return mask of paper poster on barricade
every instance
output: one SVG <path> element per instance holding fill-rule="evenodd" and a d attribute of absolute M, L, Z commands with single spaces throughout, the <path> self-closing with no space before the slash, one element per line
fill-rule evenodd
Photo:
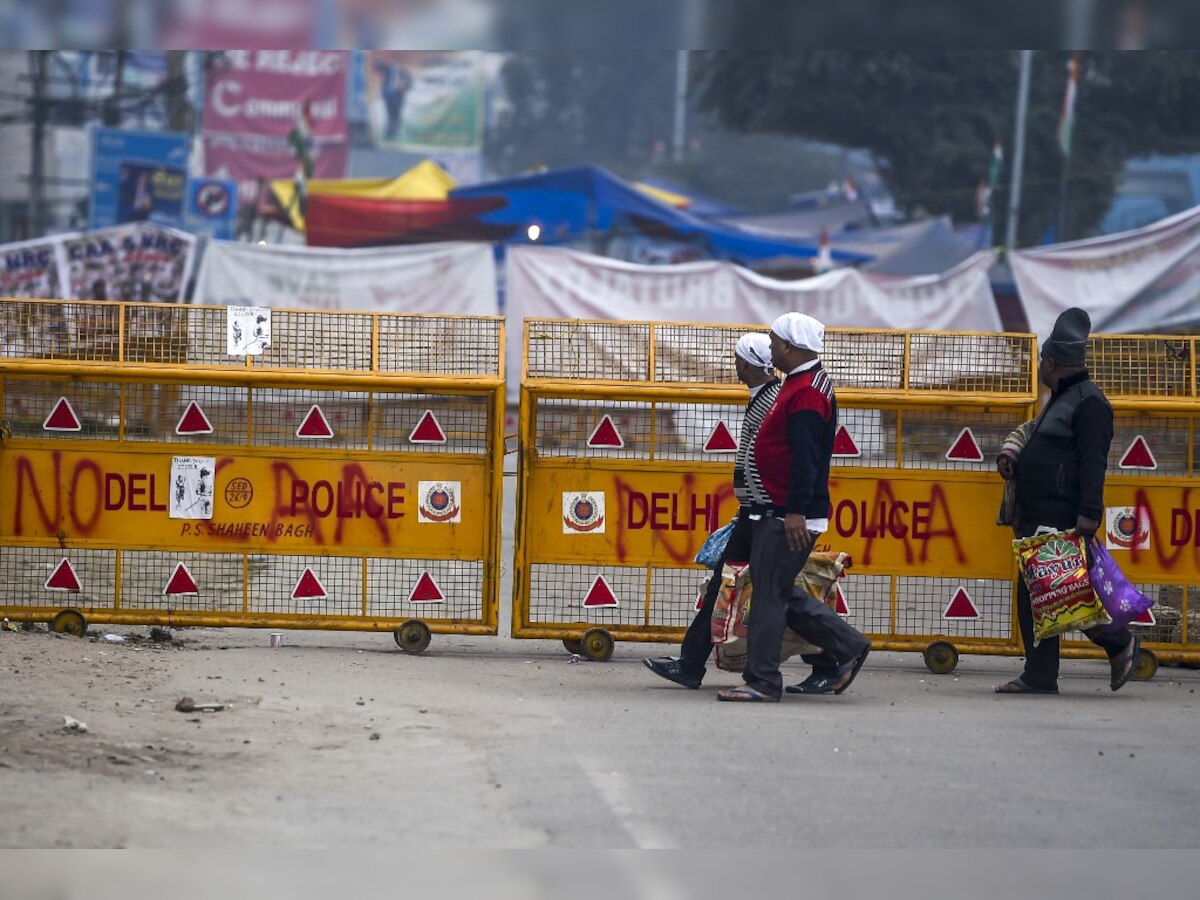
<path fill-rule="evenodd" d="M 271 312 L 269 308 L 253 306 L 228 306 L 227 311 L 227 355 L 235 356 L 261 355 L 271 342 Z"/>
<path fill-rule="evenodd" d="M 514 247 L 507 252 L 507 314 L 509 335 L 520 335 L 526 318 L 703 323 L 761 323 L 765 327 L 783 313 L 802 309 L 831 328 L 998 332 L 1003 328 L 987 276 L 995 257 L 991 251 L 978 253 L 946 272 L 930 276 L 896 277 L 845 269 L 798 281 L 775 280 L 730 263 L 713 261 L 651 266 L 628 263 L 562 248 Z M 1024 377 L 1028 364 L 1006 339 L 990 333 L 969 338 L 969 353 L 958 345 L 952 353 L 933 344 L 912 355 L 909 377 L 917 387 L 949 386 L 976 370 Z M 888 369 L 877 361 L 890 353 L 904 355 L 889 338 L 874 339 L 866 333 L 858 344 L 863 364 L 839 366 L 838 386 L 864 388 L 888 386 Z M 674 348 L 669 332 L 657 336 L 661 366 L 676 357 L 696 366 L 695 352 L 684 343 Z M 522 340 L 509 339 L 508 372 L 522 372 Z M 580 331 L 579 359 L 595 354 L 612 356 L 608 347 L 589 343 L 586 331 Z M 727 356 L 713 358 L 713 367 L 728 370 Z M 642 378 L 636 363 L 621 378 Z M 517 398 L 510 384 L 510 402 Z"/>
<path fill-rule="evenodd" d="M 195 302 L 210 305 L 269 305 L 282 308 L 323 309 L 421 314 L 494 315 L 498 313 L 495 262 L 491 245 L 480 243 L 441 243 L 404 247 L 339 249 L 268 245 L 262 246 L 220 241 L 209 241 L 198 274 Z"/>
<path fill-rule="evenodd" d="M 174 457 L 171 463 L 169 517 L 175 519 L 213 519 L 214 497 L 213 490 L 216 460 L 209 457 Z"/>

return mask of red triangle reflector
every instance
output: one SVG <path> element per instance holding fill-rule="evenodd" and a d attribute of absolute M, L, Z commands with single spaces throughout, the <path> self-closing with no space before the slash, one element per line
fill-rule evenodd
<path fill-rule="evenodd" d="M 582 606 L 590 608 L 605 607 L 615 607 L 619 606 L 618 600 L 604 577 L 600 575 L 595 578 L 583 601 Z"/>
<path fill-rule="evenodd" d="M 959 587 L 943 613 L 943 619 L 976 619 L 980 618 L 979 612 L 968 592 L 964 587 Z"/>
<path fill-rule="evenodd" d="M 444 602 L 445 598 L 443 593 L 429 572 L 425 571 L 421 575 L 409 596 L 409 603 L 439 603 Z"/>
<path fill-rule="evenodd" d="M 718 421 L 705 444 L 703 450 L 708 453 L 716 453 L 737 452 L 737 443 L 723 421 Z"/>
<path fill-rule="evenodd" d="M 1119 469 L 1146 469 L 1153 470 L 1157 469 L 1157 462 L 1145 438 L 1141 435 L 1137 435 L 1126 450 L 1119 463 Z"/>
<path fill-rule="evenodd" d="M 623 438 L 613 422 L 610 416 L 606 414 L 601 419 L 589 437 L 586 446 L 601 448 L 624 448 L 625 444 Z"/>
<path fill-rule="evenodd" d="M 188 595 L 199 595 L 199 587 L 193 576 L 183 563 L 178 563 L 172 575 L 163 590 L 163 596 Z"/>
<path fill-rule="evenodd" d="M 840 585 L 835 585 L 835 594 L 836 598 L 835 609 L 838 615 L 845 617 L 849 617 L 849 610 L 845 595 Z"/>
<path fill-rule="evenodd" d="M 313 403 L 296 431 L 296 436 L 301 438 L 320 439 L 329 439 L 333 437 L 333 431 L 319 405 Z"/>
<path fill-rule="evenodd" d="M 197 402 L 191 401 L 177 423 L 175 431 L 176 435 L 211 434 L 214 430 L 212 424 Z"/>
<path fill-rule="evenodd" d="M 704 591 L 698 591 L 694 605 L 694 610 L 698 612 L 702 609 L 703 605 L 704 595 Z"/>
<path fill-rule="evenodd" d="M 861 456 L 861 451 L 854 439 L 848 430 L 844 425 L 839 425 L 835 437 L 832 456 L 837 457 L 844 457 L 857 458 Z"/>
<path fill-rule="evenodd" d="M 322 584 L 310 567 L 306 567 L 297 582 L 291 594 L 291 598 L 295 600 L 311 600 L 326 599 L 328 595 Z"/>
<path fill-rule="evenodd" d="M 983 460 L 983 453 L 970 428 L 966 426 L 959 434 L 946 454 L 946 459 L 952 461 L 960 461 L 979 462 Z"/>
<path fill-rule="evenodd" d="M 1150 626 L 1156 625 L 1157 623 L 1152 611 L 1152 608 L 1148 608 L 1139 614 L 1130 621 L 1130 624 Z"/>
<path fill-rule="evenodd" d="M 56 431 L 77 432 L 81 431 L 81 424 L 72 406 L 66 397 L 60 397 L 43 423 L 43 430 L 48 431 Z"/>
<path fill-rule="evenodd" d="M 437 418 L 431 410 L 426 410 L 410 434 L 409 443 L 430 443 L 445 444 L 448 440 Z"/>
<path fill-rule="evenodd" d="M 63 558 L 45 582 L 44 587 L 50 590 L 77 592 L 81 591 L 81 584 L 73 567 L 67 558 Z"/>

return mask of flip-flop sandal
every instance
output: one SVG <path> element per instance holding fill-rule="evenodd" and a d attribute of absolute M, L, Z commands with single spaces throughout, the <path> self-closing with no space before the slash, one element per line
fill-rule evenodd
<path fill-rule="evenodd" d="M 1031 686 L 1018 678 L 994 688 L 994 692 L 1000 694 L 1034 694 L 1057 695 L 1059 692 L 1057 688 L 1050 689 Z"/>
<path fill-rule="evenodd" d="M 850 686 L 865 662 L 871 649 L 869 645 L 862 653 L 849 663 L 839 668 L 839 676 L 834 686 L 833 693 L 839 695 L 845 692 Z"/>
<path fill-rule="evenodd" d="M 1140 644 L 1140 636 L 1134 635 L 1129 647 L 1119 656 L 1123 658 L 1120 668 L 1114 671 L 1110 680 L 1110 689 L 1115 692 L 1125 685 L 1131 678 L 1136 667 L 1136 662 Z"/>
<path fill-rule="evenodd" d="M 732 688 L 721 690 L 717 695 L 717 699 L 721 701 L 746 702 L 779 702 L 779 698 L 770 696 L 746 685 L 742 685 Z"/>

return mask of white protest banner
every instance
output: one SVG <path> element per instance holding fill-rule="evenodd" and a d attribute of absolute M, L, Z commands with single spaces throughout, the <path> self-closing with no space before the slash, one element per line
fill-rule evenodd
<path fill-rule="evenodd" d="M 0 245 L 0 296 L 28 298 L 57 298 L 66 296 L 67 289 L 64 281 L 66 261 L 60 239 L 53 237 Z"/>
<path fill-rule="evenodd" d="M 830 327 L 998 332 L 1002 327 L 986 273 L 995 259 L 991 252 L 978 253 L 950 271 L 934 276 L 896 277 L 842 269 L 799 281 L 777 281 L 725 262 L 703 262 L 661 266 L 637 265 L 558 248 L 516 247 L 507 252 L 508 372 L 521 372 L 523 320 L 528 317 L 703 323 L 759 324 L 765 327 L 784 312 L 799 311 L 812 315 Z M 630 373 L 629 378 L 642 378 L 645 373 Z"/>
<path fill-rule="evenodd" d="M 215 240 L 208 245 L 199 275 L 195 302 L 205 304 L 425 314 L 497 315 L 495 268 L 491 245 L 476 243 L 446 243 L 372 249 L 344 249 L 249 245 Z"/>
<path fill-rule="evenodd" d="M 183 302 L 194 259 L 196 237 L 168 227 L 145 223 L 123 225 L 60 237 L 67 262 L 66 285 L 68 299 L 100 299 L 142 302 Z"/>
<path fill-rule="evenodd" d="M 1040 339 L 1047 338 L 1059 314 L 1069 307 L 1081 307 L 1090 313 L 1093 333 L 1170 332 L 1174 329 L 1195 327 L 1200 321 L 1196 300 L 1200 293 L 1200 206 L 1145 227 L 1113 235 L 1011 253 L 1010 264 L 1030 326 Z"/>

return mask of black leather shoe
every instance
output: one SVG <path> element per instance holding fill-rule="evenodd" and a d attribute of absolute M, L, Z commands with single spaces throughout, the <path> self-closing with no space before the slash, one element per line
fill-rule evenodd
<path fill-rule="evenodd" d="M 658 659 L 646 658 L 642 660 L 646 667 L 656 674 L 663 678 L 690 689 L 698 689 L 701 684 L 701 679 L 692 677 L 682 671 L 680 660 L 668 657 Z"/>
<path fill-rule="evenodd" d="M 838 678 L 836 674 L 828 676 L 814 672 L 805 680 L 797 684 L 785 687 L 785 692 L 796 694 L 825 694 L 833 692 Z"/>

